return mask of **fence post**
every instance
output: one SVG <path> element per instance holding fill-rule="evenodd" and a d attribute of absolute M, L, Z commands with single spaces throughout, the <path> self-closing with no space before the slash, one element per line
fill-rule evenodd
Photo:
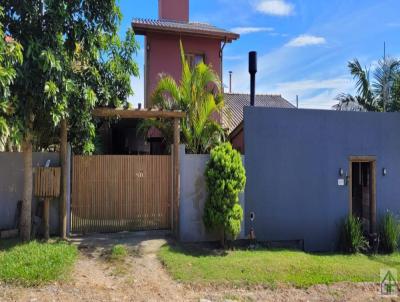
<path fill-rule="evenodd" d="M 65 240 L 67 237 L 67 214 L 66 216 L 67 208 L 67 197 L 68 193 L 67 186 L 68 170 L 67 163 L 68 159 L 67 158 L 68 154 L 67 149 L 67 119 L 62 119 L 60 127 L 60 151 L 61 171 L 62 169 L 61 178 L 62 179 L 61 186 L 61 190 L 62 194 L 60 200 L 60 237 Z"/>
<path fill-rule="evenodd" d="M 67 151 L 67 166 L 66 164 L 67 172 L 67 190 L 66 211 L 67 218 L 66 225 L 66 230 L 68 236 L 71 232 L 71 196 L 72 192 L 71 188 L 72 180 L 72 158 L 73 154 L 72 153 L 72 149 L 70 144 L 68 144 Z"/>
<path fill-rule="evenodd" d="M 173 159 L 174 166 L 173 170 L 174 172 L 173 179 L 174 179 L 173 183 L 174 197 L 173 203 L 174 215 L 174 225 L 173 223 L 174 229 L 175 237 L 179 238 L 179 213 L 180 191 L 180 174 L 179 161 L 180 155 L 179 157 L 180 133 L 180 118 L 174 118 L 174 136 L 173 155 L 174 161 Z"/>

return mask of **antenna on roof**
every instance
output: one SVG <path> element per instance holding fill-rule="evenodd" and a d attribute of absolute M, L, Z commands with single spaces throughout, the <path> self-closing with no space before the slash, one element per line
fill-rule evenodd
<path fill-rule="evenodd" d="M 233 72 L 231 71 L 229 71 L 229 93 L 232 93 L 232 76 Z"/>
<path fill-rule="evenodd" d="M 300 96 L 296 95 L 296 106 L 298 110 L 299 108 L 299 97 Z"/>
<path fill-rule="evenodd" d="M 383 112 L 386 112 L 386 108 L 388 100 L 389 97 L 390 99 L 390 87 L 389 87 L 386 85 L 384 85 L 383 98 Z M 386 41 L 384 41 L 384 54 L 383 59 L 384 61 L 383 63 L 386 67 Z"/>
<path fill-rule="evenodd" d="M 384 41 L 384 59 L 386 62 L 386 41 Z"/>

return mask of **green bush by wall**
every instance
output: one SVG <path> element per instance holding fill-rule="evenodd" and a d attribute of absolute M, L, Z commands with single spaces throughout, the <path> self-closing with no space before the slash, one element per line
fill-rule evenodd
<path fill-rule="evenodd" d="M 225 143 L 218 146 L 211 151 L 210 159 L 207 165 L 205 174 L 208 191 L 208 197 L 205 206 L 203 218 L 205 225 L 208 229 L 220 231 L 221 237 L 223 243 L 226 235 L 230 235 L 232 238 L 236 238 L 241 229 L 241 223 L 243 219 L 243 210 L 239 203 L 239 194 L 244 191 L 246 179 L 245 172 L 240 154 L 232 148 L 231 143 Z"/>

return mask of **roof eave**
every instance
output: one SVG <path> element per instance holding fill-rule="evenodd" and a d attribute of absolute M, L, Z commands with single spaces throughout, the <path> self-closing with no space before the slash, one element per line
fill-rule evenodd
<path fill-rule="evenodd" d="M 222 41 L 227 41 L 225 42 L 230 43 L 240 38 L 240 35 L 235 33 L 217 33 L 208 31 L 196 30 L 187 30 L 168 28 L 163 28 L 156 26 L 150 26 L 136 23 L 132 21 L 132 28 L 137 35 L 146 35 L 150 33 L 159 33 L 175 35 L 186 35 L 191 36 L 211 38 L 218 39 Z"/>
<path fill-rule="evenodd" d="M 229 133 L 228 138 L 230 140 L 231 140 L 239 134 L 244 128 L 244 120 L 243 120 Z"/>

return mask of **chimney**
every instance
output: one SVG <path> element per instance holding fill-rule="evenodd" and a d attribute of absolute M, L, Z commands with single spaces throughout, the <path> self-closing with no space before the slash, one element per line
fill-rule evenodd
<path fill-rule="evenodd" d="M 249 71 L 251 79 L 250 82 L 250 106 L 255 106 L 255 87 L 256 83 L 257 63 L 257 52 L 253 51 L 249 52 Z"/>
<path fill-rule="evenodd" d="M 162 20 L 174 21 L 185 22 L 189 22 L 189 0 L 159 0 L 159 19 Z"/>

